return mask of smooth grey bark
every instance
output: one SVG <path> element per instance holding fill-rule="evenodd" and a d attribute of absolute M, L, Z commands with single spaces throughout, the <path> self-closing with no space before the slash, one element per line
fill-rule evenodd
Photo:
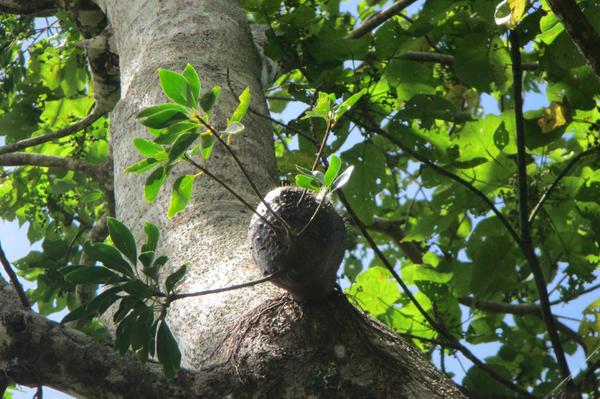
<path fill-rule="evenodd" d="M 253 279 L 260 276 L 251 259 L 246 240 L 246 232 L 251 213 L 222 188 L 206 178 L 196 180 L 192 199 L 188 207 L 171 221 L 166 218 L 170 197 L 170 183 L 154 204 L 147 203 L 143 196 L 144 177 L 125 173 L 123 169 L 140 159 L 132 144 L 133 138 L 149 136 L 144 127 L 137 123 L 135 116 L 142 108 L 165 100 L 158 82 L 157 68 L 180 70 L 189 62 L 198 69 L 204 90 L 218 84 L 223 88 L 221 100 L 216 109 L 216 120 L 222 125 L 225 115 L 230 115 L 237 105 L 237 99 L 229 93 L 225 79 L 228 68 L 235 89 L 240 91 L 248 85 L 253 95 L 252 107 L 267 112 L 259 81 L 260 63 L 253 45 L 246 20 L 235 1 L 214 0 L 210 1 L 130 1 L 106 0 L 97 2 L 105 12 L 112 27 L 120 62 L 122 96 L 111 115 L 112 141 L 115 176 L 114 182 L 117 217 L 142 236 L 144 221 L 155 222 L 161 231 L 163 248 L 172 259 L 165 272 L 171 272 L 183 264 L 189 264 L 189 271 L 180 291 L 188 292 L 220 287 Z M 274 289 L 266 284 L 255 288 L 224 293 L 212 296 L 176 302 L 169 312 L 169 321 L 180 344 L 185 366 L 196 366 L 222 338 L 226 327 L 242 313 L 257 305 L 273 294 Z M 234 148 L 255 182 L 265 193 L 274 187 L 274 160 L 271 130 L 267 122 L 249 115 L 244 121 L 246 130 Z M 253 204 L 259 203 L 249 186 L 222 147 L 218 147 L 207 167 L 226 181 Z M 173 175 L 192 174 L 198 171 L 183 164 Z"/>
<path fill-rule="evenodd" d="M 0 368 L 17 370 L 9 374 L 17 383 L 50 385 L 84 397 L 135 397 L 334 397 L 447 398 L 462 397 L 457 388 L 421 356 L 417 350 L 374 321 L 359 314 L 340 293 L 319 304 L 302 304 L 294 301 L 269 283 L 256 287 L 175 302 L 169 312 L 169 322 L 180 345 L 186 370 L 168 384 L 156 371 L 156 364 L 145 367 L 93 344 L 86 338 L 27 313 L 28 326 L 48 338 L 43 346 L 38 339 L 32 348 L 39 351 L 38 355 L 21 347 L 32 338 L 28 328 L 14 328 L 12 307 L 7 295 L 0 295 Z M 245 17 L 235 0 L 96 0 L 108 21 L 119 60 L 121 97 L 111 114 L 111 145 L 114 162 L 115 209 L 117 217 L 132 228 L 139 240 L 143 240 L 143 225 L 146 220 L 157 224 L 161 232 L 162 249 L 172 258 L 162 277 L 185 263 L 190 268 L 180 291 L 190 292 L 226 286 L 254 279 L 260 275 L 251 258 L 246 236 L 251 213 L 219 186 L 204 177 L 196 182 L 192 199 L 186 210 L 169 221 L 166 217 L 170 194 L 170 187 L 151 205 L 143 199 L 143 177 L 124 173 L 124 169 L 139 159 L 132 144 L 133 138 L 150 136 L 134 117 L 144 107 L 165 100 L 158 83 L 157 68 L 181 70 L 187 62 L 193 64 L 200 73 L 205 90 L 217 84 L 223 87 L 223 95 L 215 115 L 220 125 L 238 104 L 227 88 L 226 75 L 228 69 L 237 93 L 247 86 L 252 90 L 252 107 L 263 114 L 268 113 L 259 81 L 261 66 Z M 249 113 L 244 121 L 247 130 L 233 147 L 258 187 L 265 193 L 276 186 L 272 132 L 269 122 Z M 247 182 L 220 146 L 207 166 L 254 204 L 258 203 Z M 37 362 L 40 367 L 48 367 L 53 362 L 60 365 L 55 373 L 27 373 L 28 366 Z M 195 173 L 188 165 L 181 165 L 174 174 Z M 148 381 L 156 390 L 144 391 L 135 386 Z M 80 360 L 89 355 L 95 367 L 83 367 Z M 84 347 L 76 343 L 86 339 Z M 19 369 L 19 357 L 25 366 Z M 60 345 L 52 337 L 59 337 Z"/>

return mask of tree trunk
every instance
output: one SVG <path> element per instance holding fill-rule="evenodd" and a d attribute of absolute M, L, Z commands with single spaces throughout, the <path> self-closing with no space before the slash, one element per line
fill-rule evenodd
<path fill-rule="evenodd" d="M 199 179 L 188 207 L 169 222 L 166 217 L 171 185 L 150 205 L 143 197 L 143 178 L 123 171 L 139 159 L 132 144 L 133 138 L 149 136 L 134 117 L 142 108 L 164 100 L 158 81 L 157 68 L 182 70 L 186 63 L 192 63 L 200 73 L 204 90 L 220 84 L 224 91 L 215 116 L 221 124 L 237 105 L 236 96 L 248 85 L 252 93 L 252 108 L 267 114 L 260 80 L 261 64 L 245 17 L 235 0 L 96 0 L 111 25 L 120 64 L 121 97 L 111 114 L 111 145 L 114 163 L 115 214 L 142 239 L 144 221 L 151 221 L 159 226 L 163 252 L 170 256 L 170 261 L 163 273 L 168 274 L 183 264 L 190 266 L 180 292 L 191 292 L 244 282 L 260 276 L 251 256 L 246 236 L 251 213 L 222 188 L 206 178 Z M 169 311 L 169 321 L 182 352 L 185 370 L 172 382 L 174 390 L 160 392 L 170 397 L 197 397 L 204 395 L 238 397 L 375 397 L 408 398 L 463 397 L 458 389 L 411 346 L 379 324 L 357 312 L 338 291 L 325 301 L 317 304 L 298 303 L 269 283 L 250 288 L 175 302 Z M 249 113 L 244 121 L 247 129 L 233 148 L 263 194 L 276 187 L 272 132 L 269 122 Z M 247 182 L 223 148 L 218 148 L 207 166 L 253 204 L 259 203 Z M 186 385 L 186 377 L 193 372 L 210 374 L 201 391 L 184 391 L 198 385 Z M 100 376 L 96 397 L 120 396 L 107 377 Z M 121 397 L 152 397 L 148 392 L 123 390 Z M 197 173 L 186 166 L 180 166 L 173 175 Z M 228 70 L 237 95 L 230 93 L 226 79 Z M 71 391 L 87 397 L 91 393 L 75 386 Z M 135 390 L 137 381 L 130 381 L 128 389 Z M 64 389 L 64 382 L 53 384 Z"/>

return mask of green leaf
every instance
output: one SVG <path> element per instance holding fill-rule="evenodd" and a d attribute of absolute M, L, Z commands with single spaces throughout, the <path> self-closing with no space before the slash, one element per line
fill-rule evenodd
<path fill-rule="evenodd" d="M 375 201 L 376 195 L 382 190 L 388 178 L 386 174 L 386 158 L 380 149 L 373 144 L 363 143 L 359 143 L 346 152 L 342 153 L 342 159 L 349 164 L 360 164 L 360 167 L 353 171 L 353 178 L 349 180 L 344 189 L 344 193 L 353 208 L 363 223 L 371 224 L 374 215 L 377 213 L 378 206 Z"/>
<path fill-rule="evenodd" d="M 173 71 L 163 69 L 159 69 L 158 72 L 161 86 L 166 96 L 173 101 L 178 104 L 186 106 L 193 106 L 193 101 L 191 97 L 191 89 L 186 79 L 181 75 Z"/>
<path fill-rule="evenodd" d="M 147 237 L 146 242 L 142 247 L 141 252 L 155 251 L 156 249 L 159 238 L 160 232 L 156 225 L 146 221 L 144 229 Z"/>
<path fill-rule="evenodd" d="M 128 295 L 120 300 L 119 306 L 117 310 L 113 316 L 113 322 L 118 323 L 122 320 L 128 315 L 131 310 L 138 306 L 143 305 L 143 300 L 133 296 Z"/>
<path fill-rule="evenodd" d="M 155 143 L 163 145 L 168 144 L 172 144 L 182 133 L 191 131 L 196 132 L 199 128 L 198 124 L 188 121 L 183 121 L 170 126 L 166 129 L 162 130 L 160 135 L 155 139 Z"/>
<path fill-rule="evenodd" d="M 188 109 L 178 104 L 168 103 L 150 107 L 143 110 L 137 116 L 141 124 L 147 127 L 155 129 L 159 129 L 167 127 L 179 121 L 188 119 Z"/>
<path fill-rule="evenodd" d="M 136 148 L 141 155 L 145 157 L 154 159 L 159 160 L 163 160 L 167 158 L 167 154 L 161 145 L 155 143 L 149 140 L 141 138 L 134 139 L 134 144 Z"/>
<path fill-rule="evenodd" d="M 175 161 L 178 158 L 185 152 L 200 135 L 194 132 L 187 132 L 183 133 L 176 139 L 171 148 L 168 155 L 168 161 L 171 162 Z"/>
<path fill-rule="evenodd" d="M 159 162 L 159 161 L 153 158 L 148 158 L 140 161 L 132 165 L 125 169 L 125 172 L 129 173 L 133 173 L 140 174 L 145 172 L 155 167 Z"/>
<path fill-rule="evenodd" d="M 354 166 L 350 166 L 340 175 L 336 178 L 332 185 L 332 191 L 335 191 L 347 184 L 354 170 Z"/>
<path fill-rule="evenodd" d="M 165 282 L 166 291 L 168 292 L 172 292 L 178 283 L 182 280 L 185 275 L 187 269 L 187 265 L 182 265 L 179 269 L 168 276 Z"/>
<path fill-rule="evenodd" d="M 182 73 L 183 77 L 186 79 L 188 84 L 190 88 L 191 96 L 193 103 L 193 105 L 197 105 L 198 99 L 200 95 L 201 89 L 201 82 L 196 70 L 192 65 L 188 63 L 184 69 Z"/>
<path fill-rule="evenodd" d="M 128 276 L 133 276 L 133 271 L 130 264 L 122 258 L 121 253 L 114 247 L 110 245 L 102 243 L 97 243 L 92 245 L 87 242 L 84 246 L 85 251 L 92 260 L 101 262 L 106 267 L 113 270 Z"/>
<path fill-rule="evenodd" d="M 295 179 L 296 183 L 297 186 L 305 189 L 317 191 L 320 190 L 320 182 L 315 178 L 310 176 L 302 175 L 296 175 Z"/>
<path fill-rule="evenodd" d="M 142 264 L 144 268 L 146 268 L 150 267 L 155 255 L 155 251 L 142 251 L 138 257 L 138 259 Z"/>
<path fill-rule="evenodd" d="M 147 305 L 134 322 L 131 333 L 131 345 L 133 350 L 136 351 L 136 355 L 143 365 L 147 361 L 150 347 L 154 342 L 153 338 L 155 331 L 152 327 L 154 320 L 154 311 L 149 307 Z"/>
<path fill-rule="evenodd" d="M 245 115 L 249 107 L 251 98 L 250 89 L 246 88 L 239 97 L 240 102 L 229 121 L 227 122 L 230 124 L 234 122 L 240 122 Z"/>
<path fill-rule="evenodd" d="M 108 220 L 108 226 L 109 234 L 116 248 L 122 253 L 135 265 L 137 261 L 137 247 L 133 236 L 129 229 L 122 223 L 115 218 L 109 217 Z"/>
<path fill-rule="evenodd" d="M 353 106 L 357 103 L 360 98 L 366 93 L 366 89 L 363 89 L 356 93 L 350 97 L 339 106 L 335 111 L 335 119 L 338 120 Z"/>
<path fill-rule="evenodd" d="M 333 182 L 337 176 L 340 170 L 341 166 L 341 159 L 335 155 L 331 155 L 329 159 L 329 167 L 325 173 L 324 180 L 324 185 L 327 187 L 331 187 Z"/>
<path fill-rule="evenodd" d="M 109 288 L 102 292 L 86 304 L 86 310 L 90 312 L 90 315 L 99 316 L 101 315 L 114 303 L 122 297 L 116 294 L 121 293 L 121 288 L 117 286 Z"/>
<path fill-rule="evenodd" d="M 307 111 L 302 119 L 313 118 L 321 118 L 327 121 L 335 117 L 335 114 L 332 114 L 333 107 L 336 99 L 334 94 L 330 94 L 323 92 L 319 92 L 317 101 L 315 105 L 311 110 Z"/>
<path fill-rule="evenodd" d="M 136 312 L 132 312 L 124 318 L 118 325 L 116 329 L 115 336 L 115 349 L 121 354 L 125 354 L 130 346 L 131 340 L 131 331 L 135 320 L 137 316 Z"/>
<path fill-rule="evenodd" d="M 210 134 L 202 134 L 200 137 L 201 140 L 200 145 L 202 157 L 203 160 L 207 161 L 212 153 L 216 139 L 215 139 L 214 135 Z"/>
<path fill-rule="evenodd" d="M 65 316 L 61 321 L 62 324 L 96 315 L 101 315 L 116 301 L 120 298 L 117 294 L 122 290 L 118 287 L 113 287 L 104 291 L 94 298 L 91 301 L 76 308 Z"/>
<path fill-rule="evenodd" d="M 151 203 L 154 201 L 160 189 L 166 180 L 167 177 L 166 168 L 162 166 L 154 170 L 148 177 L 145 183 L 144 190 L 144 195 L 146 200 Z"/>
<path fill-rule="evenodd" d="M 150 298 L 156 295 L 156 291 L 141 281 L 139 280 L 132 280 L 127 282 L 121 286 L 124 291 L 133 296 L 139 298 Z"/>
<path fill-rule="evenodd" d="M 172 334 L 170 329 L 167 324 L 166 321 L 162 320 L 158 329 L 156 347 L 157 356 L 159 361 L 163 367 L 163 370 L 167 378 L 173 378 L 180 367 L 181 355 L 176 341 Z"/>
<path fill-rule="evenodd" d="M 171 201 L 168 212 L 168 218 L 170 219 L 179 212 L 185 208 L 191 197 L 193 185 L 194 179 L 195 181 L 195 176 L 191 175 L 186 175 L 178 178 L 175 182 L 173 187 L 173 191 Z"/>
<path fill-rule="evenodd" d="M 73 269 L 65 273 L 65 279 L 71 283 L 76 284 L 106 284 L 121 280 L 123 279 L 107 268 L 103 267 L 85 266 L 83 265 L 78 267 L 79 266 L 69 267 Z"/>
<path fill-rule="evenodd" d="M 89 316 L 89 313 L 86 308 L 86 304 L 83 304 L 76 308 L 70 312 L 61 320 L 60 324 L 65 324 L 69 322 L 81 319 Z"/>
<path fill-rule="evenodd" d="M 402 297 L 397 284 L 393 279 L 388 271 L 382 267 L 372 267 L 359 274 L 356 279 L 348 291 L 349 296 L 357 301 L 361 308 L 375 317 L 384 313 Z"/>
<path fill-rule="evenodd" d="M 216 86 L 211 89 L 211 91 L 203 95 L 200 100 L 200 105 L 204 112 L 209 114 L 214 106 L 217 102 L 219 98 L 221 91 L 221 86 Z"/>

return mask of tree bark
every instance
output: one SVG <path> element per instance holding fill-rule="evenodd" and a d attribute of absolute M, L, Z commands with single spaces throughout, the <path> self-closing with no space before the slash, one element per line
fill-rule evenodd
<path fill-rule="evenodd" d="M 463 396 L 453 383 L 426 361 L 417 350 L 375 321 L 362 315 L 338 291 L 325 301 L 315 304 L 298 303 L 269 283 L 256 287 L 174 302 L 169 311 L 169 322 L 179 344 L 185 368 L 173 381 L 165 381 L 153 364 L 143 367 L 128 357 L 123 358 L 78 334 L 29 313 L 21 313 L 44 339 L 27 349 L 21 346 L 34 335 L 19 332 L 32 330 L 14 328 L 12 307 L 7 295 L 0 296 L 0 368 L 9 368 L 10 361 L 22 359 L 23 367 L 14 368 L 9 377 L 22 384 L 45 384 L 85 397 L 245 397 L 458 398 Z M 165 100 L 158 83 L 157 68 L 182 70 L 186 63 L 192 63 L 200 73 L 204 91 L 217 84 L 223 87 L 223 96 L 216 109 L 216 119 L 220 125 L 238 104 L 227 88 L 226 78 L 228 69 L 236 91 L 251 87 L 253 108 L 263 114 L 268 113 L 260 82 L 261 64 L 244 15 L 235 0 L 96 0 L 109 21 L 119 59 L 121 96 L 111 115 L 111 145 L 114 163 L 115 208 L 117 217 L 132 228 L 138 240 L 142 241 L 144 221 L 153 221 L 161 231 L 161 250 L 171 257 L 162 277 L 185 263 L 190 267 L 180 292 L 191 292 L 226 286 L 254 279 L 260 275 L 251 257 L 246 237 L 251 213 L 222 188 L 208 179 L 198 179 L 188 208 L 169 221 L 166 217 L 170 196 L 170 185 L 152 205 L 143 198 L 143 178 L 123 171 L 139 159 L 132 144 L 133 138 L 149 136 L 134 117 L 142 108 Z M 271 127 L 267 120 L 248 114 L 243 122 L 247 129 L 233 148 L 263 194 L 276 187 L 274 154 Z M 251 203 L 259 204 L 247 181 L 221 146 L 217 147 L 208 167 Z M 60 366 L 53 372 L 39 373 L 27 372 L 29 366 L 45 367 L 53 361 Z M 174 176 L 196 173 L 189 166 L 177 167 Z M 80 359 L 88 357 L 91 367 L 84 367 Z M 143 391 L 138 385 L 148 385 L 154 389 Z"/>

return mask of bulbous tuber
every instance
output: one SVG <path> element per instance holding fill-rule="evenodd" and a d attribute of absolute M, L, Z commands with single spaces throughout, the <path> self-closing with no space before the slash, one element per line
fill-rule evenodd
<path fill-rule="evenodd" d="M 335 287 L 337 271 L 343 258 L 346 233 L 344 223 L 330 202 L 325 199 L 316 216 L 304 231 L 300 234 L 319 205 L 320 200 L 311 193 L 295 187 L 280 187 L 268 193 L 264 199 L 275 213 L 288 223 L 292 231 L 288 231 L 262 202 L 257 208 L 257 213 L 263 216 L 272 226 L 266 223 L 256 215 L 252 218 L 249 228 L 249 239 L 254 260 L 256 264 L 265 275 L 276 273 L 270 281 L 274 284 L 287 290 L 297 299 L 307 301 L 318 301 L 328 296 Z"/>

